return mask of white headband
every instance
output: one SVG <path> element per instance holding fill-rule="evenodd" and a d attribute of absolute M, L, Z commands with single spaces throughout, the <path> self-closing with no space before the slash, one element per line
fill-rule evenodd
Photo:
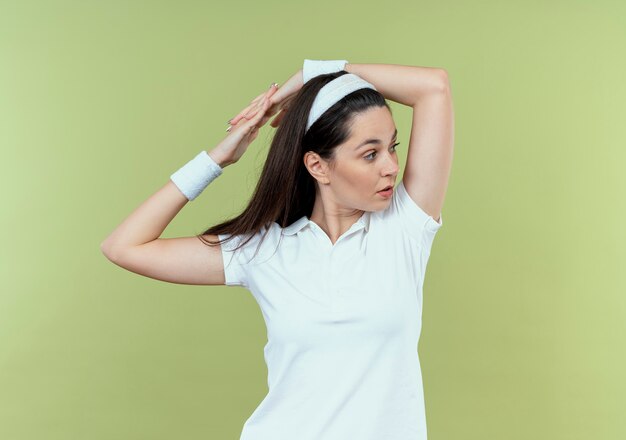
<path fill-rule="evenodd" d="M 359 89 L 368 88 L 377 90 L 373 85 L 355 74 L 348 73 L 334 79 L 322 87 L 318 93 L 315 99 L 309 114 L 306 130 L 308 130 L 315 121 L 327 110 L 337 102 L 347 95 Z"/>

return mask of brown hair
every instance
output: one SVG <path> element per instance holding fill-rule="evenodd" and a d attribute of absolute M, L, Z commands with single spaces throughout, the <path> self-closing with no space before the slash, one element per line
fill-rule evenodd
<path fill-rule="evenodd" d="M 328 161 L 330 167 L 334 164 L 336 147 L 346 141 L 351 135 L 350 127 L 354 116 L 372 107 L 386 107 L 392 111 L 381 92 L 367 88 L 357 90 L 345 96 L 321 115 L 306 132 L 306 126 L 311 108 L 316 97 L 321 88 L 334 79 L 349 72 L 343 71 L 320 75 L 309 80 L 293 97 L 285 114 L 272 139 L 265 163 L 253 194 L 246 208 L 236 217 L 211 227 L 197 236 L 206 245 L 215 245 L 232 239 L 234 235 L 250 234 L 247 240 L 243 241 L 238 248 L 245 245 L 264 226 L 269 228 L 272 222 L 276 222 L 283 228 L 304 216 L 310 217 L 315 202 L 317 181 L 313 178 L 304 164 L 303 157 L 306 152 L 311 151 Z M 228 234 L 232 236 L 216 242 L 207 241 L 202 235 L 207 234 Z"/>

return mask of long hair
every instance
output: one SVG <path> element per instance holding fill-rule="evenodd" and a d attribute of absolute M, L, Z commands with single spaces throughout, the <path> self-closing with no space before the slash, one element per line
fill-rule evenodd
<path fill-rule="evenodd" d="M 336 147 L 346 141 L 351 135 L 350 126 L 354 116 L 372 107 L 386 107 L 391 110 L 381 92 L 368 88 L 359 89 L 345 96 L 321 115 L 306 132 L 306 126 L 311 108 L 316 97 L 321 88 L 334 79 L 348 73 L 343 70 L 338 72 L 319 75 L 309 80 L 294 96 L 272 140 L 262 172 L 250 201 L 241 214 L 231 219 L 211 227 L 201 234 L 195 235 L 206 245 L 218 245 L 231 239 L 236 235 L 251 235 L 246 240 L 241 242 L 237 249 L 243 246 L 264 227 L 269 227 L 273 221 L 283 228 L 288 226 L 303 216 L 310 217 L 315 203 L 317 181 L 313 178 L 304 164 L 303 155 L 309 151 L 314 152 L 327 161 L 332 169 L 334 164 Z M 229 234 L 227 238 L 213 243 L 202 236 L 208 234 Z"/>

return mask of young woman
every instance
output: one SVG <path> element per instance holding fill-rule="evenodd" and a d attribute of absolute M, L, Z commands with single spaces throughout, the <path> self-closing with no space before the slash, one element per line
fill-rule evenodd
<path fill-rule="evenodd" d="M 268 369 L 269 392 L 243 426 L 241 440 L 349 440 L 425 440 L 427 435 L 422 379 L 417 349 L 421 327 L 423 282 L 434 238 L 442 223 L 441 212 L 453 158 L 454 120 L 450 86 L 445 69 L 385 64 L 355 64 L 342 60 L 305 60 L 304 66 L 281 87 L 270 86 L 229 122 L 229 133 L 214 149 L 202 152 L 171 176 L 169 182 L 140 206 L 102 242 L 102 251 L 112 262 L 135 273 L 172 283 L 241 286 L 249 290 L 258 302 L 267 326 L 268 341 L 263 350 Z M 194 237 L 158 238 L 175 215 L 228 166 L 238 162 L 265 123 L 275 115 L 270 125 L 276 129 L 258 184 L 246 209 L 239 215 Z M 405 170 L 396 186 L 400 168 L 396 151 L 399 135 L 386 98 L 414 108 Z"/>

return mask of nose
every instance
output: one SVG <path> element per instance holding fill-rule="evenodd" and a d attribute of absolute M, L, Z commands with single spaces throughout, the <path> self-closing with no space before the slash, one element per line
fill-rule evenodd
<path fill-rule="evenodd" d="M 384 176 L 392 175 L 395 176 L 399 171 L 399 166 L 397 156 L 394 154 L 388 154 L 385 161 L 383 163 L 382 168 L 382 172 Z"/>

